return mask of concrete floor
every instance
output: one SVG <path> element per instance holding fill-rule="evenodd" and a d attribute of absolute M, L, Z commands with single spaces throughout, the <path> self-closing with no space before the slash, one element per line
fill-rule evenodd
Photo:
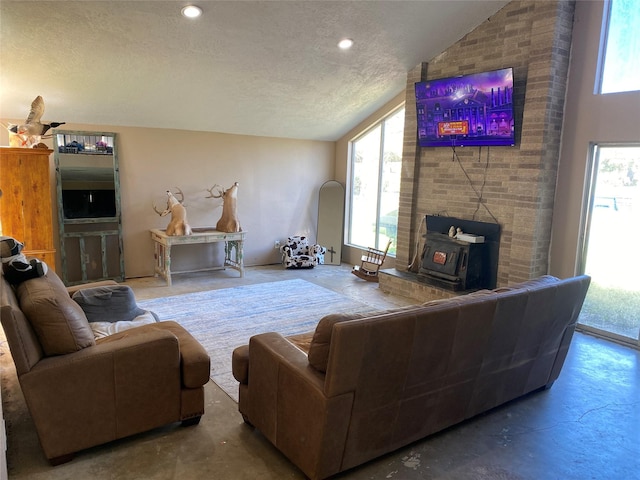
<path fill-rule="evenodd" d="M 535 393 L 333 478 L 366 479 L 474 479 L 529 480 L 640 479 L 640 352 L 582 334 L 576 334 L 560 378 L 550 390 Z M 9 479 L 172 479 L 263 480 L 304 479 L 304 475 L 254 430 L 243 423 L 235 403 L 211 381 L 206 387 L 206 412 L 199 426 L 185 428 L 173 425 L 80 452 L 72 462 L 51 468 L 43 456 L 15 376 L 12 359 L 6 354 L 1 356 L 3 405 L 8 434 Z M 349 267 L 324 266 L 302 271 L 285 271 L 279 266 L 248 268 L 242 280 L 235 271 L 175 276 L 172 288 L 155 278 L 128 280 L 139 299 L 299 277 L 382 308 L 411 304 L 413 300 L 382 294 L 376 285 L 362 281 L 349 274 Z"/>

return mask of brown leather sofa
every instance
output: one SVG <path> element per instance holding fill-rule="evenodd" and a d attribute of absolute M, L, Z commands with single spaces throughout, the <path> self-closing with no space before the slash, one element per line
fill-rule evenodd
<path fill-rule="evenodd" d="M 533 391 L 551 386 L 560 373 L 590 281 L 588 275 L 563 280 L 546 276 L 519 285 L 368 315 L 330 315 L 319 321 L 315 333 L 286 338 L 274 332 L 253 336 L 248 345 L 237 348 L 233 355 L 233 374 L 239 382 L 239 409 L 246 422 L 254 426 L 311 479 L 322 479 L 356 466 Z"/>
<path fill-rule="evenodd" d="M 197 424 L 204 411 L 204 386 L 209 379 L 209 356 L 202 346 L 176 322 L 159 322 L 138 327 L 95 340 L 83 311 L 68 294 L 79 287 L 67 290 L 55 273 L 50 270 L 45 276 L 25 281 L 14 288 L 2 277 L 0 284 L 1 321 L 7 338 L 24 398 L 35 425 L 44 454 L 53 465 L 73 459 L 74 452 L 178 421 L 188 425 Z"/>

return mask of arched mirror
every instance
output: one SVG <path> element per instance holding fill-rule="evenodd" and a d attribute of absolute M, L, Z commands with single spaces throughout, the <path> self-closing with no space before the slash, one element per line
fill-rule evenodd
<path fill-rule="evenodd" d="M 344 204 L 345 191 L 343 185 L 336 181 L 327 181 L 321 186 L 319 194 L 318 230 L 317 243 L 327 248 L 325 256 L 325 264 L 340 265 L 343 240 Z"/>

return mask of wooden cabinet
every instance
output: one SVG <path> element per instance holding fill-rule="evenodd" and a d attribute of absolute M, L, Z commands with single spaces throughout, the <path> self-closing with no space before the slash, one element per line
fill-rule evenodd
<path fill-rule="evenodd" d="M 0 231 L 2 235 L 14 237 L 25 245 L 23 252 L 27 257 L 35 257 L 45 261 L 50 269 L 55 270 L 56 262 L 56 251 L 54 245 L 52 201 L 52 188 L 50 182 L 50 168 L 49 157 L 53 150 L 46 149 L 36 149 L 0 147 Z"/>

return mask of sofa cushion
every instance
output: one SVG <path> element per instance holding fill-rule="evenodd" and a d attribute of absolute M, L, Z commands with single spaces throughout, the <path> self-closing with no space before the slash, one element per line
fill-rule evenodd
<path fill-rule="evenodd" d="M 68 354 L 95 344 L 94 336 L 86 317 L 79 305 L 70 298 L 64 285 L 57 275 L 50 270 L 47 275 L 25 281 L 18 285 L 16 291 L 20 307 L 32 326 L 46 356 Z"/>
<path fill-rule="evenodd" d="M 108 321 L 102 322 L 90 321 L 89 324 L 96 339 L 102 338 L 119 332 L 138 327 L 143 325 L 156 323 L 157 319 L 152 312 L 143 310 L 142 314 L 130 320 L 114 321 Z"/>
<path fill-rule="evenodd" d="M 288 336 L 285 338 L 306 354 L 308 354 L 310 349 L 312 340 L 313 340 L 314 332 L 312 331 L 310 332 L 305 332 L 305 333 Z"/>
<path fill-rule="evenodd" d="M 72 299 L 78 303 L 84 312 L 89 322 L 111 322 L 132 321 L 137 317 L 144 314 L 146 311 L 138 307 L 133 291 L 128 285 L 106 285 L 78 290 L 72 295 Z"/>
<path fill-rule="evenodd" d="M 374 314 L 369 312 L 367 313 L 341 314 L 330 314 L 323 317 L 318 323 L 312 338 L 308 353 L 309 364 L 321 372 L 326 373 L 330 346 L 333 327 L 336 323 L 369 317 Z"/>

